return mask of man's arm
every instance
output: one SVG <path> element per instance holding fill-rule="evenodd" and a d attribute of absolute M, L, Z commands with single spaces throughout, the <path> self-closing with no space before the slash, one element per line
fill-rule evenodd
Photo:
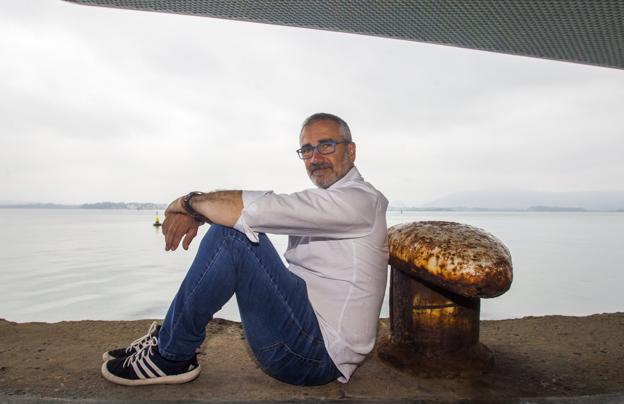
<path fill-rule="evenodd" d="M 194 196 L 189 202 L 192 208 L 210 220 L 211 223 L 219 224 L 224 226 L 233 227 L 240 215 L 243 208 L 242 191 L 238 190 L 230 191 L 216 191 Z M 165 212 L 165 215 L 176 213 L 188 214 L 182 204 L 182 196 L 171 203 Z"/>
<path fill-rule="evenodd" d="M 266 233 L 298 236 L 325 237 L 340 239 L 361 237 L 365 236 L 371 232 L 377 217 L 378 209 L 385 208 L 382 195 L 357 187 L 345 187 L 334 189 L 325 189 L 315 188 L 289 194 L 280 194 L 268 193 L 261 198 L 250 204 L 245 204 L 245 208 L 239 221 L 237 229 L 246 234 L 250 240 L 255 241 L 257 233 Z"/>
<path fill-rule="evenodd" d="M 234 191 L 216 191 L 194 196 L 189 202 L 193 209 L 204 216 L 212 223 L 220 224 L 224 226 L 233 227 L 240 216 L 243 208 L 242 191 L 236 190 Z M 190 243 L 197 233 L 197 227 L 202 224 L 194 220 L 183 207 L 182 200 L 183 196 L 173 201 L 165 211 L 165 220 L 163 224 L 163 232 L 166 242 L 166 250 L 175 250 L 178 246 L 184 236 L 183 248 L 187 250 Z"/>

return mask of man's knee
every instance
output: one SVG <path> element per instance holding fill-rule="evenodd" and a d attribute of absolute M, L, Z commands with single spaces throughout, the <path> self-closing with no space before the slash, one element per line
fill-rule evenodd
<path fill-rule="evenodd" d="M 204 237 L 204 238 L 213 240 L 217 239 L 232 238 L 248 241 L 247 237 L 242 233 L 235 229 L 234 228 L 217 224 L 211 224 Z"/>

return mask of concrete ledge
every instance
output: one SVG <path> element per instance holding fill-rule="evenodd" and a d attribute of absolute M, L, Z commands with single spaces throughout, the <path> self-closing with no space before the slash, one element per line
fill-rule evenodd
<path fill-rule="evenodd" d="M 624 402 L 624 394 L 609 394 L 607 395 L 602 395 L 571 397 L 522 398 L 516 399 L 468 400 L 434 400 L 400 399 L 375 400 L 361 399 L 320 400 L 315 399 L 278 401 L 272 400 L 253 401 L 249 400 L 239 401 L 237 400 L 227 401 L 215 399 L 213 400 L 180 400 L 186 403 L 220 403 L 231 402 L 239 404 L 292 403 L 305 403 L 320 402 L 327 404 L 359 403 L 370 404 L 399 404 L 403 403 L 418 404 L 433 404 L 456 403 L 459 401 L 463 404 L 505 404 L 509 403 L 518 404 L 619 404 Z M 149 404 L 170 404 L 172 400 L 117 400 L 83 399 L 41 398 L 30 397 L 10 398 L 5 401 L 2 395 L 2 403 L 13 404 L 73 404 L 77 403 L 100 404 Z"/>
<path fill-rule="evenodd" d="M 461 379 L 435 379 L 415 378 L 390 368 L 373 353 L 348 384 L 333 383 L 317 387 L 303 387 L 291 386 L 272 379 L 260 370 L 247 349 L 240 324 L 223 320 L 214 320 L 207 328 L 207 338 L 201 349 L 206 353 L 200 357 L 204 372 L 196 381 L 180 386 L 150 386 L 131 388 L 113 385 L 104 380 L 99 373 L 102 352 L 111 348 L 125 345 L 145 332 L 151 321 L 85 321 L 53 323 L 16 323 L 0 320 L 0 402 L 87 402 L 91 403 L 161 401 L 179 400 L 187 402 L 266 402 L 281 401 L 366 402 L 370 403 L 403 402 L 538 403 L 624 403 L 624 312 L 580 317 L 548 316 L 509 320 L 481 322 L 481 340 L 495 352 L 497 362 L 492 372 L 481 376 Z M 380 320 L 380 334 L 388 332 L 387 320 Z"/>

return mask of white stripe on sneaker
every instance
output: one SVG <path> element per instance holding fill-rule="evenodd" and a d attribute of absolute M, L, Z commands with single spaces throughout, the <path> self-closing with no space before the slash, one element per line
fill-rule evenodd
<path fill-rule="evenodd" d="M 153 378 L 157 377 L 150 369 L 141 359 L 138 363 L 139 367 L 140 365 L 141 370 L 143 370 L 148 378 Z"/>
<path fill-rule="evenodd" d="M 167 376 L 158 366 L 153 363 L 153 362 L 148 355 L 144 359 L 150 366 L 159 376 L 163 377 Z M 144 364 L 142 360 L 141 363 L 144 367 Z M 152 376 L 155 377 L 157 376 Z"/>
<path fill-rule="evenodd" d="M 161 377 L 165 377 L 169 376 L 153 362 L 150 357 L 154 348 L 158 350 L 158 342 L 156 337 L 151 337 L 144 346 L 140 348 L 142 349 L 124 360 L 124 366 L 131 365 L 134 372 L 139 379 L 153 379 Z"/>
<path fill-rule="evenodd" d="M 132 362 L 131 365 L 133 369 L 134 370 L 136 375 L 141 379 L 146 379 L 146 377 L 140 370 L 136 363 Z"/>

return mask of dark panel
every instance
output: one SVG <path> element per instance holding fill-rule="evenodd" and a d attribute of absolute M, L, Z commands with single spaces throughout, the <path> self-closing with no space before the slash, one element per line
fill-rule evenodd
<path fill-rule="evenodd" d="M 429 0 L 418 1 L 316 0 L 297 1 L 211 0 L 65 0 L 81 4 L 212 17 L 353 33 L 395 38 L 504 53 L 612 67 L 624 69 L 624 0 L 594 0 L 572 1 L 557 0 L 477 1 Z"/>

